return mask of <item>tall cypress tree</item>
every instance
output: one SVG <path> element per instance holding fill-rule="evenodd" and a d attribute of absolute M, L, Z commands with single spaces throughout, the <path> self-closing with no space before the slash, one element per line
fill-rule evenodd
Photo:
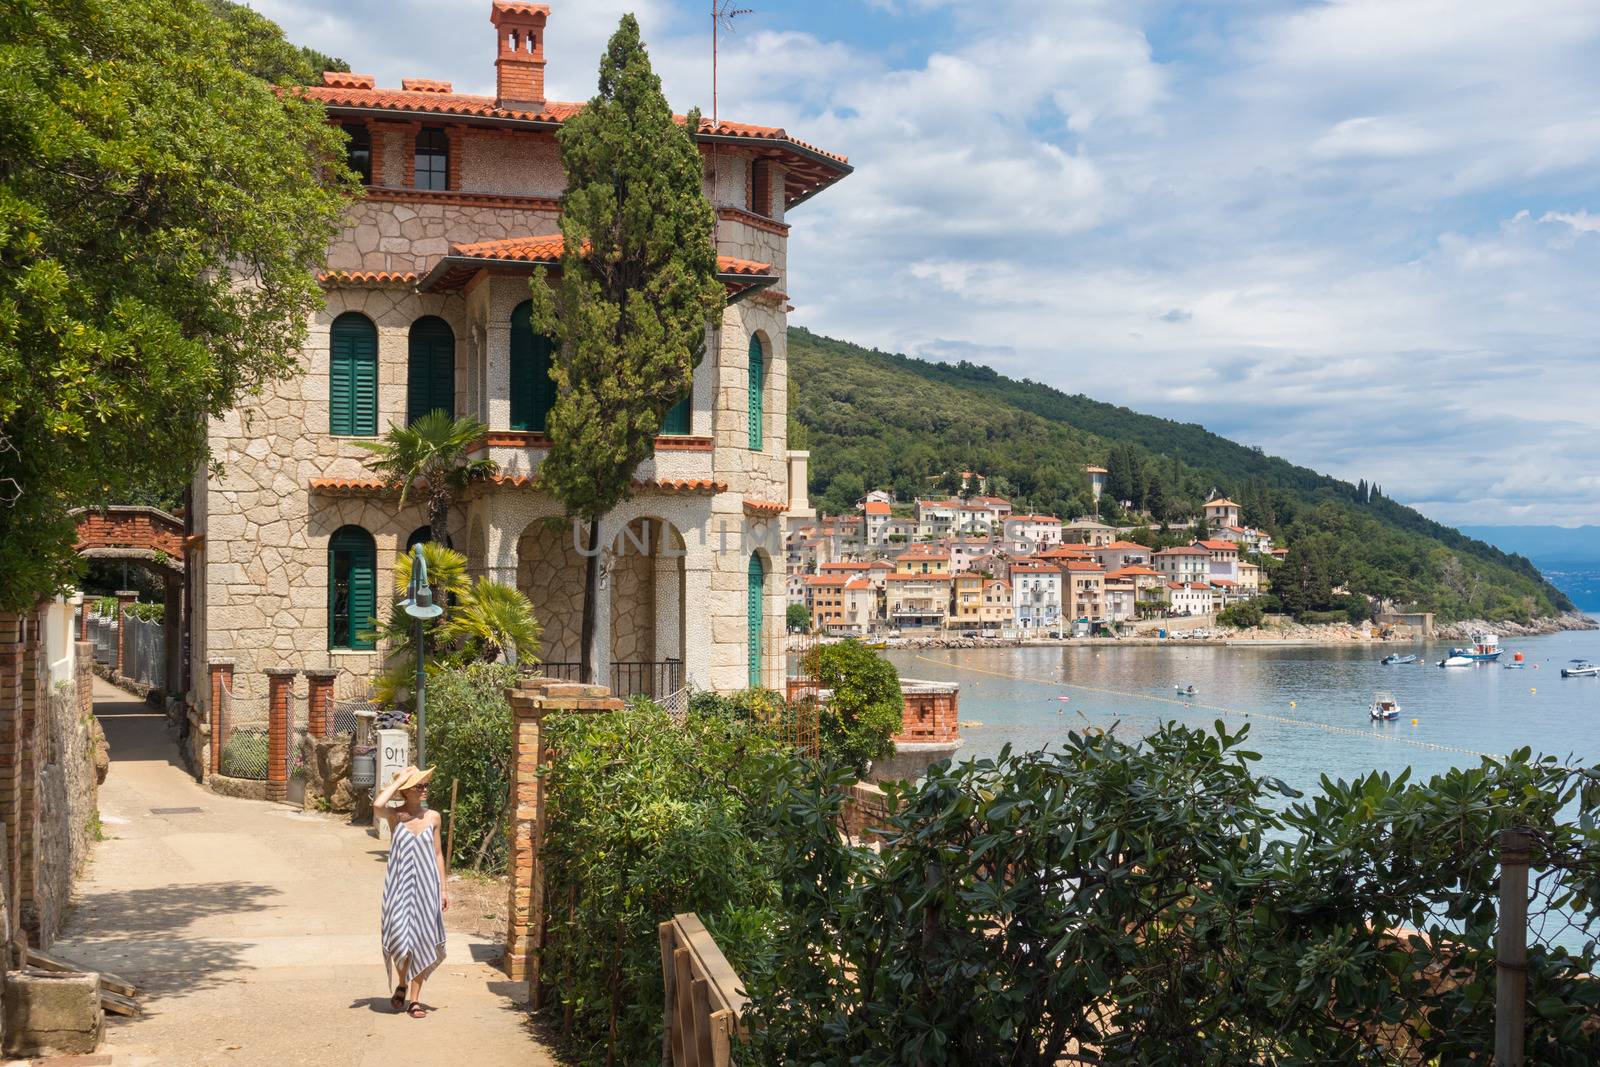
<path fill-rule="evenodd" d="M 683 125 L 675 122 L 632 15 L 624 15 L 601 61 L 598 93 L 558 134 L 568 185 L 563 198 L 561 228 L 565 244 L 559 280 L 536 276 L 531 287 L 535 328 L 557 341 L 550 373 L 559 391 L 546 423 L 553 445 L 539 473 L 543 489 L 561 500 L 567 515 L 588 525 L 581 656 L 583 677 L 593 683 L 593 644 L 599 572 L 600 527 L 604 515 L 629 496 L 634 470 L 649 456 L 665 413 L 691 390 L 693 372 L 704 356 L 707 325 L 721 315 L 725 296 L 718 280 L 714 213 L 703 191 L 703 166 L 695 140 L 701 117 L 693 110 Z"/>

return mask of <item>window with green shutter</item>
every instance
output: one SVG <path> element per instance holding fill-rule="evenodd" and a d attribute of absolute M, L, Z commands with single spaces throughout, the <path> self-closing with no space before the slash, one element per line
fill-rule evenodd
<path fill-rule="evenodd" d="M 407 416 L 408 424 L 437 409 L 452 417 L 455 413 L 454 391 L 455 383 L 455 338 L 449 325 L 437 316 L 426 316 L 413 323 L 409 339 Z"/>
<path fill-rule="evenodd" d="M 749 449 L 760 450 L 763 445 L 765 357 L 762 342 L 758 336 L 752 335 L 750 339 L 748 360 L 749 366 L 748 391 L 749 397 Z"/>
<path fill-rule="evenodd" d="M 375 645 L 368 633 L 375 625 L 376 605 L 376 553 L 373 537 L 361 527 L 352 525 L 339 528 L 329 540 L 328 637 L 330 649 L 371 650 Z"/>
<path fill-rule="evenodd" d="M 664 417 L 659 432 L 663 435 L 675 435 L 682 436 L 691 434 L 692 414 L 691 398 L 686 396 L 668 410 Z"/>
<path fill-rule="evenodd" d="M 551 339 L 534 333 L 531 324 L 531 302 L 524 302 L 513 311 L 511 321 L 510 358 L 511 429 L 520 431 L 543 432 L 546 428 L 546 420 L 555 398 L 555 385 L 550 377 L 552 348 Z"/>
<path fill-rule="evenodd" d="M 377 434 L 377 336 L 375 326 L 364 314 L 347 312 L 335 318 L 330 331 L 330 377 L 329 390 L 330 434 L 346 436 L 369 436 Z"/>
<path fill-rule="evenodd" d="M 760 687 L 762 683 L 763 598 L 766 573 L 764 564 L 759 555 L 753 554 L 749 559 L 747 578 L 747 630 L 749 673 L 748 680 L 751 688 Z"/>

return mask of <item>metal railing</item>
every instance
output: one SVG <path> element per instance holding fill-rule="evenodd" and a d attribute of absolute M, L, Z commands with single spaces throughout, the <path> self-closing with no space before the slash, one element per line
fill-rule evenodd
<path fill-rule="evenodd" d="M 126 615 L 121 619 L 124 628 L 122 676 L 161 691 L 166 689 L 166 629 L 163 623 L 143 620 Z"/>
<path fill-rule="evenodd" d="M 97 662 L 108 666 L 114 664 L 116 654 L 117 622 L 113 617 L 100 615 L 91 611 L 89 615 L 89 625 L 88 629 L 89 639 L 94 644 L 94 657 Z"/>
<path fill-rule="evenodd" d="M 613 694 L 623 698 L 642 696 L 655 700 L 662 700 L 684 688 L 683 664 L 680 660 L 626 661 L 611 663 L 609 675 L 609 687 Z M 525 668 L 526 672 L 573 682 L 582 681 L 581 663 L 568 661 L 547 661 Z"/>

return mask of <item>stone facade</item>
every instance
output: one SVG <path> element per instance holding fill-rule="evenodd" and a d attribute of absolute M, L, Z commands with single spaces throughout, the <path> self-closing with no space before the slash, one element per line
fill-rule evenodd
<path fill-rule="evenodd" d="M 500 259 L 469 262 L 465 282 L 447 280 L 460 259 L 453 246 L 557 233 L 564 180 L 553 122 L 536 123 L 493 109 L 473 125 L 404 111 L 414 97 L 482 111 L 486 98 L 331 88 L 320 90 L 334 122 L 366 124 L 372 137 L 374 181 L 327 252 L 326 306 L 311 319 L 297 374 L 274 383 L 210 425 L 214 467 L 198 472 L 192 486 L 192 685 L 195 734 L 208 722 L 208 662 L 233 661 L 233 721 L 266 721 L 266 667 L 337 669 L 342 693 L 352 693 L 374 674 L 384 653 L 329 648 L 329 538 L 344 525 L 360 526 L 375 540 L 379 611 L 390 602 L 394 559 L 426 519 L 421 502 L 399 503 L 374 487 L 360 439 L 330 433 L 331 324 L 347 311 L 367 316 L 377 335 L 377 425 L 380 433 L 406 419 L 410 331 L 419 317 L 440 317 L 455 335 L 455 414 L 480 418 L 491 429 L 481 453 L 500 464 L 501 478 L 466 495 L 451 518 L 451 542 L 466 551 L 470 573 L 516 585 L 529 595 L 545 632 L 540 657 L 551 664 L 578 661 L 583 587 L 582 533 L 561 522 L 559 504 L 530 486 L 549 445 L 540 435 L 511 431 L 511 313 L 528 295 L 530 269 Z M 717 211 L 720 254 L 768 267 L 760 290 L 733 289 L 721 321 L 708 326 L 705 359 L 694 375 L 690 434 L 663 440 L 635 475 L 641 491 L 606 518 L 600 535 L 603 569 L 594 652 L 602 673 L 613 663 L 677 661 L 682 681 L 702 688 L 737 689 L 751 682 L 747 587 L 752 554 L 765 567 L 758 681 L 772 687 L 783 677 L 783 525 L 786 512 L 807 513 L 804 457 L 787 453 L 787 205 L 803 182 L 827 184 L 850 168 L 772 130 L 732 145 L 738 134 L 704 139 L 705 191 Z M 423 124 L 444 126 L 451 148 L 447 190 L 413 189 L 412 141 Z M 749 351 L 758 338 L 764 355 L 761 448 L 750 449 Z M 642 553 L 623 534 L 647 524 L 673 551 Z"/>

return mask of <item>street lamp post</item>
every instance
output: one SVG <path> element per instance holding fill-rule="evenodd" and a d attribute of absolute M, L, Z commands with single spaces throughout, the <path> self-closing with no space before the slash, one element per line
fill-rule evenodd
<path fill-rule="evenodd" d="M 443 607 L 433 603 L 422 543 L 413 545 L 413 556 L 408 596 L 400 605 L 415 621 L 416 677 L 415 690 L 417 737 L 417 767 L 427 767 L 425 752 L 425 668 L 424 623 L 443 614 Z"/>

